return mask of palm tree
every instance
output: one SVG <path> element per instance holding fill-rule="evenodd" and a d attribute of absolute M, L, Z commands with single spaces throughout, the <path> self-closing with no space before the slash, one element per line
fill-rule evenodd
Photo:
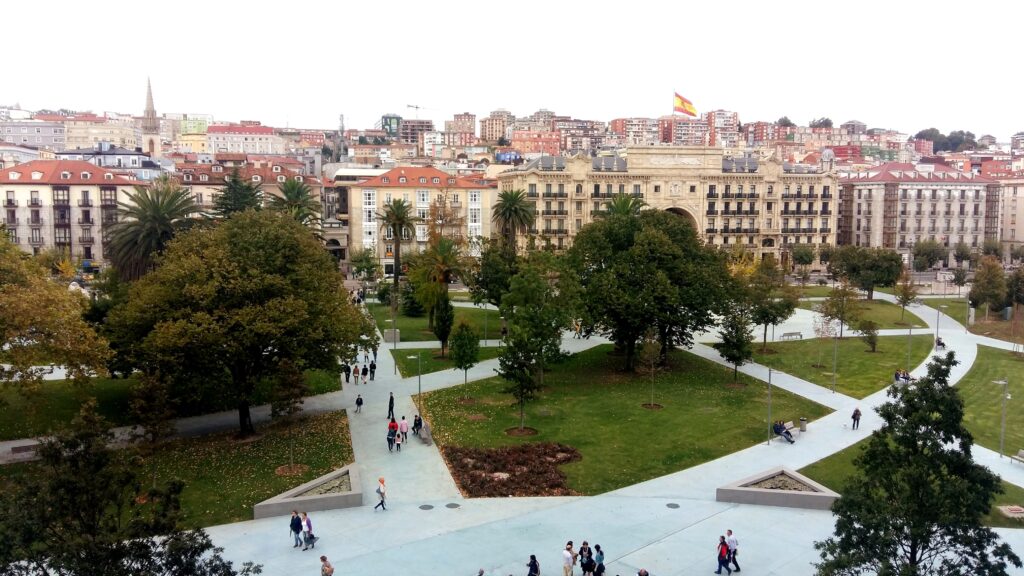
<path fill-rule="evenodd" d="M 460 244 L 451 238 L 439 237 L 431 246 L 416 258 L 415 268 L 409 273 L 417 289 L 417 295 L 420 303 L 429 309 L 428 329 L 433 329 L 435 305 L 442 298 L 447 295 L 449 285 L 453 277 L 462 277 L 467 269 Z"/>
<path fill-rule="evenodd" d="M 412 205 L 403 199 L 395 199 L 386 203 L 382 212 L 376 215 L 381 222 L 381 229 L 391 229 L 394 240 L 394 294 L 399 295 L 399 278 L 401 270 L 401 246 L 407 234 L 410 238 L 415 235 L 415 225 L 420 219 L 414 215 Z"/>
<path fill-rule="evenodd" d="M 304 182 L 293 179 L 289 179 L 279 185 L 280 196 L 271 194 L 270 205 L 271 209 L 287 213 L 300 223 L 314 230 L 319 232 L 321 220 L 320 214 L 321 210 L 319 202 L 313 197 L 311 188 Z"/>
<path fill-rule="evenodd" d="M 199 211 L 189 191 L 181 187 L 168 176 L 164 175 L 154 180 L 148 188 L 136 186 L 134 192 L 128 194 L 128 202 L 119 202 L 118 221 L 111 226 L 109 240 L 105 245 L 106 254 L 122 278 L 129 281 L 136 280 L 152 268 L 154 257 L 162 252 L 175 233 L 187 225 L 192 214 Z"/>
<path fill-rule="evenodd" d="M 647 204 L 642 198 L 621 193 L 616 195 L 607 201 L 604 208 L 600 213 L 601 216 L 622 215 L 637 215 Z"/>
<path fill-rule="evenodd" d="M 515 249 L 516 243 L 516 235 L 519 230 L 528 229 L 534 223 L 536 216 L 534 203 L 528 199 L 524 190 L 507 190 L 501 192 L 492 209 L 493 218 L 500 228 L 505 236 L 507 245 Z"/>

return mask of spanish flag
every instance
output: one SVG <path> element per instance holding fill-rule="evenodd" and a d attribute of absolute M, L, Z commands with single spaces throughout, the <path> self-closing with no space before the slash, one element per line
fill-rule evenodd
<path fill-rule="evenodd" d="M 694 117 L 698 114 L 692 102 L 675 92 L 674 99 L 674 112 L 679 112 Z"/>

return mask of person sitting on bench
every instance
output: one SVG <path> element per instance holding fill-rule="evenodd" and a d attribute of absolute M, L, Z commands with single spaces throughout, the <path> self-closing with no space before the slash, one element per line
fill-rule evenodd
<path fill-rule="evenodd" d="M 936 349 L 944 350 L 946 346 L 944 342 L 940 337 L 936 337 L 936 340 L 935 345 Z"/>
<path fill-rule="evenodd" d="M 785 427 L 784 423 L 780 420 L 775 422 L 773 426 L 773 431 L 775 434 L 784 438 L 790 443 L 796 443 L 792 435 Z"/>

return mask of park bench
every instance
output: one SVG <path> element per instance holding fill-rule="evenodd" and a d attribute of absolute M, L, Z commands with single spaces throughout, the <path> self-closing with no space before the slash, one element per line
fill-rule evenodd
<path fill-rule="evenodd" d="M 802 339 L 802 332 L 788 332 L 782 334 L 780 338 L 781 341 L 796 339 Z"/>
<path fill-rule="evenodd" d="M 1019 462 L 1024 463 L 1024 449 L 1017 451 L 1019 452 L 1015 455 L 1011 455 L 1008 457 L 1012 460 L 1015 460 Z"/>
<path fill-rule="evenodd" d="M 792 421 L 787 421 L 782 424 L 787 432 L 788 431 L 795 436 L 799 434 L 800 430 L 799 426 Z M 782 437 L 780 435 L 776 434 L 773 439 Z"/>

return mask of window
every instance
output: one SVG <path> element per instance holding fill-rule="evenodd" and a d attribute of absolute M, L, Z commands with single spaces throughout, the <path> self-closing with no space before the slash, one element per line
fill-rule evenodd
<path fill-rule="evenodd" d="M 258 175 L 253 175 L 252 177 L 252 181 L 255 182 L 261 182 L 262 178 Z"/>
<path fill-rule="evenodd" d="M 638 184 L 634 184 L 633 187 L 633 194 L 639 196 L 641 193 L 641 186 Z"/>
<path fill-rule="evenodd" d="M 403 176 L 399 178 L 399 183 L 406 183 L 407 181 L 407 179 Z"/>
<path fill-rule="evenodd" d="M 383 177 L 382 178 L 382 183 L 386 183 L 385 184 L 389 183 L 389 177 L 385 176 Z"/>
<path fill-rule="evenodd" d="M 429 191 L 423 190 L 417 190 L 417 204 L 429 204 Z"/>
<path fill-rule="evenodd" d="M 278 173 L 281 172 L 281 167 L 276 165 L 274 166 L 273 166 L 272 170 L 274 173 Z"/>
<path fill-rule="evenodd" d="M 426 184 L 427 180 L 426 177 L 420 177 L 419 179 L 419 183 L 422 184 Z"/>
<path fill-rule="evenodd" d="M 277 182 L 282 183 L 283 183 L 286 181 L 286 177 L 282 175 L 278 175 L 280 176 L 277 176 Z"/>
<path fill-rule="evenodd" d="M 439 184 L 440 182 L 440 178 L 436 177 L 432 178 L 432 183 L 435 184 Z"/>
<path fill-rule="evenodd" d="M 469 192 L 469 200 L 470 204 L 480 204 L 480 192 L 475 190 Z"/>
<path fill-rule="evenodd" d="M 528 184 L 528 195 L 536 196 L 537 192 L 536 184 L 530 183 L 532 184 Z"/>
<path fill-rule="evenodd" d="M 86 180 L 90 179 L 91 175 L 91 173 L 89 172 L 81 172 L 80 177 L 82 178 L 80 179 Z"/>
<path fill-rule="evenodd" d="M 190 174 L 184 174 L 183 176 L 183 180 L 186 182 L 191 182 L 192 180 L 192 175 Z"/>
<path fill-rule="evenodd" d="M 393 227 L 388 225 L 385 229 L 385 237 L 388 241 L 389 240 L 393 239 Z"/>
<path fill-rule="evenodd" d="M 661 186 L 659 185 L 655 185 L 654 188 L 654 193 L 660 193 L 661 191 Z M 691 186 L 691 192 L 693 191 L 695 187 Z"/>
<path fill-rule="evenodd" d="M 696 191 L 696 185 L 690 185 L 689 188 L 689 192 L 691 193 L 695 193 Z M 656 187 L 656 189 L 658 188 L 660 187 Z"/>
<path fill-rule="evenodd" d="M 61 173 L 60 178 L 62 180 L 67 180 L 71 178 L 71 173 L 66 171 L 65 171 Z"/>

